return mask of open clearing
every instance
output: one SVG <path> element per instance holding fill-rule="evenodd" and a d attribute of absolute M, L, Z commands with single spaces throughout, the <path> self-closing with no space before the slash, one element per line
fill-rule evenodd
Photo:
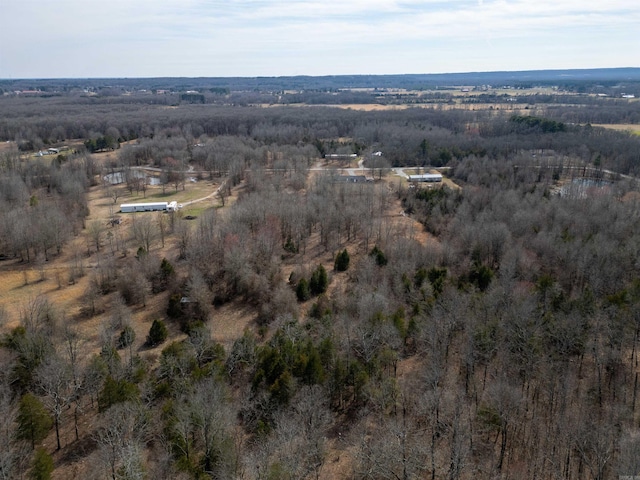
<path fill-rule="evenodd" d="M 428 103 L 400 104 L 396 105 L 392 104 L 340 104 L 321 106 L 324 107 L 329 107 L 362 111 L 380 111 L 403 110 L 413 108 L 434 109 L 444 111 L 456 110 L 477 111 L 482 110 L 524 112 L 530 112 L 544 109 L 544 107 L 539 105 L 532 107 L 525 104 L 509 103 L 460 103 L 456 102 L 450 103 L 438 102 L 440 103 Z"/>
<path fill-rule="evenodd" d="M 623 131 L 627 131 L 631 132 L 636 135 L 640 135 L 640 125 L 636 124 L 593 124 L 593 126 L 605 128 L 614 130 Z"/>

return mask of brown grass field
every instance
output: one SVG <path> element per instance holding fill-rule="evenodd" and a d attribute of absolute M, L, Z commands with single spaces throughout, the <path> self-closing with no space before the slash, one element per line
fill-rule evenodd
<path fill-rule="evenodd" d="M 628 131 L 636 135 L 640 135 L 640 125 L 636 124 L 593 124 L 593 126 L 622 131 Z"/>
<path fill-rule="evenodd" d="M 504 103 L 474 103 L 470 104 L 457 102 L 452 103 L 427 103 L 405 104 L 340 104 L 315 106 L 319 108 L 326 107 L 348 109 L 359 111 L 381 111 L 404 110 L 412 108 L 434 109 L 443 111 L 458 110 L 476 111 L 487 110 L 495 111 L 526 112 L 532 113 L 544 110 L 544 107 L 539 106 L 526 108 L 527 106 L 522 104 Z M 265 105 L 261 106 L 267 108 L 304 106 L 308 107 L 313 105 L 300 104 L 284 105 Z"/>

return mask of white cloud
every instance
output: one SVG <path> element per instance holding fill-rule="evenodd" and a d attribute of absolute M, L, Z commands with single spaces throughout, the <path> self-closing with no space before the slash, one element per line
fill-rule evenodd
<path fill-rule="evenodd" d="M 631 66 L 619 50 L 636 42 L 636 27 L 640 22 L 640 3 L 629 0 L 590 1 L 552 0 L 323 0 L 113 0 L 107 3 L 90 0 L 3 0 L 3 17 L 7 19 L 0 34 L 0 77 L 38 76 L 281 75 L 296 73 L 401 73 L 468 70 L 619 66 Z"/>

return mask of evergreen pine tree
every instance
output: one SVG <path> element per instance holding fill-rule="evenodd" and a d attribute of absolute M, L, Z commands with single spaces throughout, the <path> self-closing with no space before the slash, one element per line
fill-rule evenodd
<path fill-rule="evenodd" d="M 305 278 L 301 278 L 297 284 L 296 293 L 297 299 L 300 301 L 307 301 L 310 297 L 309 284 Z"/>
<path fill-rule="evenodd" d="M 164 342 L 168 336 L 168 330 L 166 326 L 163 321 L 155 319 L 150 328 L 149 333 L 147 337 L 147 344 L 150 346 L 155 346 Z"/>
<path fill-rule="evenodd" d="M 328 285 L 328 276 L 325 268 L 320 264 L 313 273 L 309 283 L 309 289 L 312 295 L 319 295 L 327 291 Z"/>
<path fill-rule="evenodd" d="M 27 393 L 20 398 L 17 420 L 18 424 L 17 437 L 20 439 L 29 441 L 34 450 L 36 443 L 42 441 L 46 436 L 53 424 L 52 419 L 39 399 L 31 393 Z"/>
<path fill-rule="evenodd" d="M 334 265 L 334 270 L 341 272 L 345 271 L 349 268 L 350 258 L 348 253 L 346 249 L 345 249 L 337 255 Z"/>
<path fill-rule="evenodd" d="M 54 463 L 52 457 L 42 448 L 38 448 L 36 451 L 33 462 L 33 466 L 29 476 L 33 480 L 49 480 L 54 469 Z"/>

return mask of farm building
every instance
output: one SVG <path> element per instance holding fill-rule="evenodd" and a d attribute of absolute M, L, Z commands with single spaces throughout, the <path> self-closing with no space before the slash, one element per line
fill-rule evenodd
<path fill-rule="evenodd" d="M 344 159 L 357 158 L 357 154 L 326 154 L 323 158 L 330 159 Z"/>
<path fill-rule="evenodd" d="M 428 182 L 432 183 L 437 182 L 442 182 L 443 178 L 441 174 L 423 174 L 419 175 L 409 175 L 408 180 L 410 182 Z"/>
<path fill-rule="evenodd" d="M 173 201 L 174 202 L 162 202 L 148 203 L 126 204 L 121 204 L 121 212 L 126 213 L 138 212 L 159 211 L 174 211 L 178 210 L 177 202 Z"/>

